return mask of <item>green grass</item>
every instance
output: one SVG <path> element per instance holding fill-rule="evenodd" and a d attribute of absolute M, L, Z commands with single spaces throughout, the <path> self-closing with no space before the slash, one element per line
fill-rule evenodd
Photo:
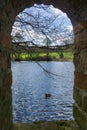
<path fill-rule="evenodd" d="M 73 53 L 71 52 L 64 52 L 63 55 L 64 53 L 64 58 L 69 58 L 73 59 Z"/>
<path fill-rule="evenodd" d="M 41 52 L 39 53 L 30 53 L 32 54 L 24 53 L 20 53 L 18 56 L 18 53 L 14 53 L 13 56 L 11 53 L 11 59 L 13 60 L 19 58 L 21 60 L 28 60 L 32 59 L 37 60 L 42 58 L 43 60 L 43 58 L 46 59 L 47 55 L 45 52 Z M 55 52 L 50 52 L 49 54 L 49 58 L 53 60 L 54 60 L 57 59 L 55 60 L 60 59 L 59 53 Z M 63 59 L 73 59 L 73 53 L 71 52 L 63 52 Z"/>
<path fill-rule="evenodd" d="M 50 55 L 49 56 L 53 58 L 59 58 L 59 54 L 56 52 L 52 52 L 48 54 Z"/>

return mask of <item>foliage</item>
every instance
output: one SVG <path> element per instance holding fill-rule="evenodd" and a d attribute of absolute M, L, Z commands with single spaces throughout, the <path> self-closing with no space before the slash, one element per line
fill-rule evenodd
<path fill-rule="evenodd" d="M 40 52 L 37 56 L 37 53 L 32 53 L 32 57 L 31 59 L 31 55 L 30 55 L 27 53 L 23 53 L 17 54 L 19 53 L 14 53 L 12 57 L 12 53 L 11 55 L 11 59 L 14 60 L 17 58 L 21 60 L 36 60 L 34 61 L 43 60 L 47 60 L 47 59 L 46 55 L 47 57 L 46 53 L 42 52 L 43 53 Z M 49 55 L 49 59 L 52 60 L 61 60 L 58 53 L 56 52 L 50 52 Z M 73 57 L 73 53 L 71 52 L 63 52 L 64 57 L 63 60 L 70 60 L 71 59 L 72 61 Z"/>

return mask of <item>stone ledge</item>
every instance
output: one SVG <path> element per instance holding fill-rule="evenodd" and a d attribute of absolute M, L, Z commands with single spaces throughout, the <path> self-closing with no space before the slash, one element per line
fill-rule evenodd
<path fill-rule="evenodd" d="M 31 124 L 25 123 L 14 123 L 14 130 L 79 130 L 77 125 L 75 121 L 71 121 L 65 120 L 67 121 L 61 121 L 47 122 L 43 121 L 45 122 L 36 122 Z"/>
<path fill-rule="evenodd" d="M 75 103 L 73 109 L 74 107 L 74 111 L 73 112 L 75 113 L 73 113 L 76 121 L 80 127 L 79 130 L 81 129 L 82 130 L 87 130 L 87 117 L 86 113 L 79 108 Z"/>
<path fill-rule="evenodd" d="M 79 72 L 75 72 L 75 81 L 74 79 L 75 83 L 75 87 L 76 85 L 77 87 L 86 91 L 87 91 L 87 74 L 84 74 Z"/>

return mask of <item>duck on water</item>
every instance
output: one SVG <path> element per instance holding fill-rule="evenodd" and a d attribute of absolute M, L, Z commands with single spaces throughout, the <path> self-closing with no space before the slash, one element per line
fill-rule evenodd
<path fill-rule="evenodd" d="M 51 94 L 49 93 L 45 93 L 45 98 L 50 98 L 51 96 Z"/>

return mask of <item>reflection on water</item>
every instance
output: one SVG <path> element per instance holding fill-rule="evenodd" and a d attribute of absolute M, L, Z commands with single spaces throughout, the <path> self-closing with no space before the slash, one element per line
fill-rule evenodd
<path fill-rule="evenodd" d="M 68 119 L 73 119 L 72 109 L 73 103 L 73 75 L 74 67 L 72 62 L 39 62 L 45 69 L 53 73 L 53 75 L 43 70 L 37 63 L 25 61 L 26 62 L 12 62 L 13 82 L 12 86 L 13 104 L 13 121 L 16 122 L 20 122 L 29 123 L 31 122 L 40 120 L 41 121 L 45 120 L 48 121 Z M 49 98 L 45 98 L 45 94 L 50 92 L 51 96 Z"/>

